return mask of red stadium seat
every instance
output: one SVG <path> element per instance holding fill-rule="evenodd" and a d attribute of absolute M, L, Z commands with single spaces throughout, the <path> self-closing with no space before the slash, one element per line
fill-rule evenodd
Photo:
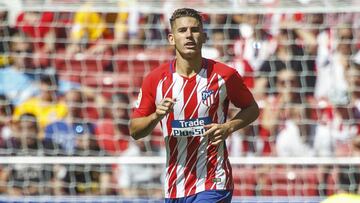
<path fill-rule="evenodd" d="M 332 195 L 336 193 L 338 189 L 337 186 L 339 184 L 338 177 L 339 175 L 337 170 L 331 170 L 327 177 L 326 178 L 325 182 L 326 184 L 326 195 Z"/>
<path fill-rule="evenodd" d="M 128 141 L 129 135 L 125 135 L 120 132 L 117 128 L 115 123 L 114 123 L 112 119 L 103 119 L 105 120 L 100 120 L 97 122 L 96 129 L 96 135 L 97 141 L 100 147 L 100 148 L 104 150 L 110 154 L 117 155 L 122 152 L 128 148 Z"/>
<path fill-rule="evenodd" d="M 315 196 L 319 195 L 318 189 L 319 179 L 319 169 L 317 168 L 300 168 L 296 170 L 296 175 L 297 177 L 295 183 L 296 181 L 296 194 L 300 194 L 303 196 Z"/>
<path fill-rule="evenodd" d="M 234 189 L 234 196 L 253 196 L 257 195 L 255 190 L 257 181 L 256 180 L 256 172 L 254 168 L 244 167 L 233 167 Z"/>
<path fill-rule="evenodd" d="M 88 119 L 92 121 L 96 121 L 100 116 L 95 103 L 91 102 L 87 102 L 86 109 L 83 114 L 83 117 L 86 119 Z"/>
<path fill-rule="evenodd" d="M 149 72 L 157 67 L 164 62 L 165 62 L 172 58 L 171 52 L 167 52 L 162 49 L 123 49 L 113 54 L 113 63 L 112 65 L 114 72 L 121 73 L 125 73 L 129 74 L 132 79 L 130 85 L 132 87 L 136 89 L 140 89 L 144 76 Z"/>
<path fill-rule="evenodd" d="M 80 83 L 81 81 L 81 76 L 79 74 L 70 72 L 71 71 L 62 70 L 58 70 L 57 73 L 59 77 L 59 79 L 65 80 L 67 81 L 71 81 L 76 83 Z"/>
<path fill-rule="evenodd" d="M 136 75 L 142 75 L 157 67 L 161 64 L 173 58 L 173 56 L 167 52 L 162 49 L 142 49 L 126 50 L 124 49 L 114 54 L 113 58 L 114 60 L 113 68 L 115 72 L 127 72 L 132 73 Z"/>
<path fill-rule="evenodd" d="M 271 196 L 318 196 L 318 176 L 319 174 L 317 169 L 307 168 L 281 168 L 279 167 L 267 172 L 264 176 L 264 183 L 261 190 L 262 195 Z"/>
<path fill-rule="evenodd" d="M 292 180 L 287 178 L 286 176 L 286 172 L 287 171 L 282 168 L 275 168 L 277 169 L 272 169 L 265 174 L 264 175 L 264 183 L 261 187 L 261 194 L 267 196 L 288 196 L 293 194 L 294 193 L 293 188 L 289 188 L 289 184 L 290 186 L 293 184 L 289 183 L 294 180 Z"/>
<path fill-rule="evenodd" d="M 110 66 L 111 62 L 111 53 L 106 52 L 102 55 L 96 56 L 88 56 L 84 54 L 80 53 L 73 56 L 65 56 L 65 54 L 61 51 L 59 51 L 56 55 L 55 59 L 54 60 L 54 65 L 58 71 L 65 71 L 73 73 L 80 74 L 90 72 L 92 73 L 101 72 L 105 70 L 107 66 Z"/>
<path fill-rule="evenodd" d="M 159 66 L 162 62 L 162 61 L 150 59 L 148 60 L 140 60 L 134 59 L 136 60 L 116 60 L 114 67 L 114 70 L 117 72 L 126 72 L 131 73 L 135 75 L 142 75 L 147 73 Z"/>
<path fill-rule="evenodd" d="M 102 73 L 85 75 L 85 76 L 81 78 L 81 83 L 86 86 L 92 87 L 99 91 L 100 93 L 105 94 L 105 96 L 109 94 L 113 94 L 117 92 L 128 92 L 131 87 L 136 86 L 140 86 L 137 84 L 142 82 L 141 81 L 134 79 L 131 75 L 124 73 L 120 74 L 118 73 L 114 73 L 104 72 Z"/>

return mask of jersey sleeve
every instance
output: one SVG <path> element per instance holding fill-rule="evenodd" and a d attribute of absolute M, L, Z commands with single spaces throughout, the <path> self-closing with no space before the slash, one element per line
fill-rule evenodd
<path fill-rule="evenodd" d="M 156 94 L 156 90 L 153 86 L 153 79 L 149 76 L 143 80 L 143 82 L 142 87 L 138 96 L 133 113 L 132 117 L 135 118 L 144 117 L 149 115 L 154 112 L 155 112 L 156 108 L 155 101 Z"/>
<path fill-rule="evenodd" d="M 227 95 L 231 103 L 233 103 L 236 107 L 241 108 L 245 108 L 251 105 L 254 101 L 253 95 L 244 83 L 242 78 L 238 72 L 234 71 L 230 76 L 226 82 Z"/>

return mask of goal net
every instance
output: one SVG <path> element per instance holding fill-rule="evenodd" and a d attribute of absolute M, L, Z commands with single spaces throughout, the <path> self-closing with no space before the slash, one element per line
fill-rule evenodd
<path fill-rule="evenodd" d="M 235 184 L 234 202 L 319 202 L 327 196 L 341 192 L 359 193 L 360 120 L 360 2 L 353 0 L 239 0 L 216 1 L 212 0 L 181 1 L 169 0 L 105 0 L 18 0 L 10 1 L 0 0 L 0 201 L 42 201 L 127 202 L 131 201 L 148 202 L 162 202 L 165 146 L 159 125 L 146 140 L 136 142 L 129 136 L 128 123 L 145 75 L 161 64 L 174 59 L 174 48 L 168 45 L 167 37 L 170 31 L 168 19 L 176 8 L 189 7 L 200 10 L 208 38 L 202 49 L 203 57 L 220 61 L 237 70 L 254 96 L 261 110 L 260 117 L 251 125 L 232 134 L 226 142 L 231 159 Z M 229 118 L 238 112 L 230 105 Z"/>

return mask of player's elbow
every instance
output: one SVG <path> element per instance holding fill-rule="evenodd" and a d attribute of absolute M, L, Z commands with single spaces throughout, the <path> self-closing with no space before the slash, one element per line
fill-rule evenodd
<path fill-rule="evenodd" d="M 130 120 L 129 127 L 129 131 L 130 135 L 134 140 L 138 140 L 144 137 L 145 137 L 141 131 L 140 132 L 139 128 L 134 121 Z"/>
<path fill-rule="evenodd" d="M 249 115 L 252 115 L 252 121 L 254 121 L 259 117 L 260 111 L 257 103 L 256 102 L 255 100 L 254 102 L 251 106 L 251 114 Z"/>
<path fill-rule="evenodd" d="M 260 114 L 260 112 L 258 104 L 255 102 L 255 109 L 256 107 L 255 113 L 255 117 L 258 118 Z"/>
<path fill-rule="evenodd" d="M 130 135 L 134 140 L 138 140 L 142 138 L 140 135 L 136 134 L 132 133 L 134 134 L 130 133 Z"/>
<path fill-rule="evenodd" d="M 134 140 L 138 140 L 142 138 L 143 136 L 140 135 L 140 134 L 130 130 L 130 135 Z"/>
<path fill-rule="evenodd" d="M 136 129 L 132 124 L 130 121 L 130 123 L 129 132 L 131 137 L 135 140 L 137 140 L 141 138 L 139 135 L 139 134 Z"/>

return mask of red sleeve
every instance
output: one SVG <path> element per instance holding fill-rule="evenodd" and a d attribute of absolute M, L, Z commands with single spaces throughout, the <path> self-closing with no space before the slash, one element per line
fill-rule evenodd
<path fill-rule="evenodd" d="M 232 103 L 237 107 L 240 108 L 245 108 L 249 106 L 253 103 L 254 99 L 253 96 L 249 90 L 244 83 L 242 78 L 238 72 L 234 70 L 227 81 L 226 82 L 227 94 L 230 101 Z"/>
<path fill-rule="evenodd" d="M 156 89 L 153 84 L 153 79 L 149 76 L 147 76 L 143 81 L 142 87 L 140 91 L 132 117 L 134 118 L 143 117 L 147 116 L 154 112 L 155 112 L 156 108 L 155 101 L 156 93 Z"/>

